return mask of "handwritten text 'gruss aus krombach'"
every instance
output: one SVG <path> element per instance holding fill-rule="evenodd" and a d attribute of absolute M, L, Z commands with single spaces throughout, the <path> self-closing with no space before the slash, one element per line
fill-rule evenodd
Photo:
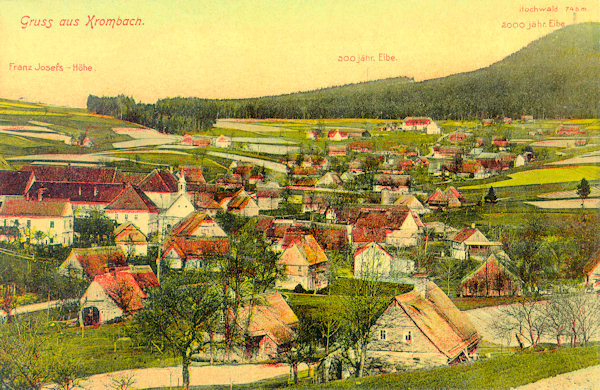
<path fill-rule="evenodd" d="M 143 26 L 145 22 L 140 18 L 123 18 L 119 16 L 115 18 L 104 18 L 96 17 L 96 15 L 87 15 L 87 19 L 73 18 L 66 18 L 58 19 L 48 18 L 36 18 L 28 15 L 23 15 L 20 20 L 21 28 L 23 29 L 41 27 L 49 29 L 57 26 L 62 28 L 73 27 L 83 27 L 91 29 L 102 28 L 113 28 L 136 27 Z"/>

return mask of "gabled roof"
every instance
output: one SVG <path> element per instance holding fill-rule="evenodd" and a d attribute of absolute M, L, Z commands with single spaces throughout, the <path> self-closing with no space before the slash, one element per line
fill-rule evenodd
<path fill-rule="evenodd" d="M 502 251 L 498 251 L 500 252 L 490 254 L 487 259 L 483 262 L 475 269 L 460 280 L 462 285 L 463 284 L 472 278 L 481 271 L 485 269 L 492 263 L 498 264 L 498 269 L 504 272 L 504 274 L 510 278 L 513 282 L 518 283 L 522 283 L 522 280 L 517 276 L 513 266 L 510 259 L 506 253 Z"/>
<path fill-rule="evenodd" d="M 135 172 L 121 172 L 119 171 L 115 180 L 115 182 L 120 183 L 124 183 L 124 184 L 128 183 L 134 185 L 139 185 L 147 176 L 147 174 Z"/>
<path fill-rule="evenodd" d="M 246 191 L 242 188 L 236 192 L 227 204 L 227 209 L 231 211 L 232 210 L 242 210 L 249 204 L 252 199 Z"/>
<path fill-rule="evenodd" d="M 114 211 L 145 211 L 151 213 L 158 213 L 159 211 L 157 207 L 139 187 L 127 184 L 125 188 L 117 195 L 117 197 L 106 206 L 105 210 Z"/>
<path fill-rule="evenodd" d="M 366 252 L 370 249 L 373 250 L 380 251 L 386 255 L 390 258 L 394 257 L 391 255 L 384 249 L 378 244 L 374 242 L 372 242 L 360 248 L 354 253 L 353 257 L 355 258 Z"/>
<path fill-rule="evenodd" d="M 184 260 L 188 258 L 202 258 L 214 256 L 224 255 L 228 253 L 230 248 L 228 238 L 223 238 L 193 239 L 181 237 L 173 237 L 165 244 L 163 256 L 166 256 L 172 249 L 182 259 Z"/>
<path fill-rule="evenodd" d="M 273 340 L 278 345 L 286 344 L 292 341 L 295 335 L 292 327 L 298 323 L 298 319 L 290 307 L 280 294 L 275 294 L 262 298 L 258 298 L 256 303 L 252 306 L 248 305 L 242 306 L 239 311 L 238 318 L 238 325 L 252 337 L 267 336 Z"/>
<path fill-rule="evenodd" d="M 21 171 L 30 171 L 34 173 L 37 182 L 70 182 L 93 183 L 115 183 L 115 179 L 117 175 L 117 169 L 108 167 L 90 167 L 68 166 L 26 165 L 21 168 Z"/>
<path fill-rule="evenodd" d="M 97 275 L 104 274 L 108 269 L 116 267 L 122 267 L 127 265 L 125 256 L 123 252 L 120 248 L 115 246 L 115 247 L 76 248 L 73 249 L 67 259 L 72 258 L 81 265 L 84 274 L 89 280 L 93 280 Z"/>
<path fill-rule="evenodd" d="M 286 248 L 280 259 L 281 264 L 289 263 L 290 260 L 300 260 L 312 265 L 323 263 L 328 261 L 327 257 L 321 246 L 317 242 L 312 235 L 303 235 L 301 238 L 294 240 L 290 246 Z M 296 248 L 302 259 L 293 259 L 289 258 Z"/>
<path fill-rule="evenodd" d="M 139 185 L 140 189 L 146 192 L 154 192 L 169 193 L 178 192 L 178 181 L 176 177 L 168 171 L 164 170 L 153 170 Z"/>
<path fill-rule="evenodd" d="M 188 183 L 199 183 L 203 184 L 206 183 L 203 173 L 202 167 L 196 166 L 181 166 L 179 173 L 183 172 L 185 178 Z"/>
<path fill-rule="evenodd" d="M 479 232 L 479 230 L 475 228 L 464 228 L 457 233 L 452 240 L 452 241 L 459 242 L 463 242 L 470 238 L 475 233 Z"/>
<path fill-rule="evenodd" d="M 395 301 L 413 322 L 425 335 L 438 350 L 452 360 L 459 356 L 465 349 L 478 342 L 481 338 L 467 315 L 459 310 L 437 285 L 428 281 L 424 295 L 414 290 L 408 293 L 395 297 Z"/>
<path fill-rule="evenodd" d="M 591 275 L 600 263 L 600 251 L 597 251 L 585 265 L 584 264 L 583 271 L 584 275 Z"/>
<path fill-rule="evenodd" d="M 146 243 L 147 239 L 145 235 L 134 225 L 131 222 L 120 225 L 115 231 L 115 242 L 119 242 L 128 243 L 128 242 L 139 243 L 141 242 Z"/>
<path fill-rule="evenodd" d="M 208 214 L 200 212 L 193 212 L 182 220 L 176 225 L 175 225 L 171 231 L 171 235 L 184 237 L 193 236 L 197 229 L 203 225 L 212 225 L 210 226 L 218 225 Z"/>
<path fill-rule="evenodd" d="M 144 291 L 148 288 L 153 287 L 159 287 L 159 282 L 156 276 L 149 265 L 131 265 L 127 271 L 133 276 L 140 288 Z"/>
<path fill-rule="evenodd" d="M 70 202 L 63 200 L 52 200 L 38 201 L 22 199 L 12 199 L 4 202 L 0 207 L 0 216 L 7 217 L 58 217 L 67 216 L 71 214 Z"/>
<path fill-rule="evenodd" d="M 27 171 L 16 171 L 0 170 L 0 195 L 22 195 L 24 196 L 31 186 L 34 180 L 34 176 L 33 172 Z"/>
<path fill-rule="evenodd" d="M 120 309 L 124 311 L 131 312 L 140 311 L 143 307 L 143 300 L 146 296 L 131 273 L 126 271 L 118 271 L 116 272 L 109 272 L 96 276 L 93 281 L 99 284 L 101 287 Z"/>

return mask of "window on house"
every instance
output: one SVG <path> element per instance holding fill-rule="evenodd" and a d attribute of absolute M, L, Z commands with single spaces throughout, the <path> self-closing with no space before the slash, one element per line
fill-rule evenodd
<path fill-rule="evenodd" d="M 50 228 L 54 228 L 54 221 L 50 221 Z"/>
<path fill-rule="evenodd" d="M 128 214 L 125 214 L 124 217 L 124 218 L 127 222 L 128 218 Z"/>
<path fill-rule="evenodd" d="M 54 238 L 50 238 L 49 241 L 50 244 L 53 244 L 54 242 Z"/>
<path fill-rule="evenodd" d="M 405 334 L 405 342 L 407 343 L 411 343 L 412 341 L 412 336 L 411 331 L 407 331 Z"/>
<path fill-rule="evenodd" d="M 135 214 L 134 216 L 134 220 L 138 220 L 138 214 Z"/>
<path fill-rule="evenodd" d="M 386 330 L 380 330 L 379 335 L 380 340 L 386 340 L 387 335 Z"/>

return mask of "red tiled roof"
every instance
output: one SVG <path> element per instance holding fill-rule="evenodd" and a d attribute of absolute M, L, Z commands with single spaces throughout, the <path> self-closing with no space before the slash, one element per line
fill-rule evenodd
<path fill-rule="evenodd" d="M 182 170 L 185 177 L 187 183 L 199 183 L 203 184 L 206 183 L 203 173 L 202 167 L 196 166 L 182 166 L 180 169 L 180 173 Z"/>
<path fill-rule="evenodd" d="M 477 232 L 478 230 L 474 228 L 465 228 L 460 231 L 454 236 L 453 241 L 458 242 L 463 242 L 473 235 L 473 234 Z"/>
<path fill-rule="evenodd" d="M 139 185 L 140 189 L 141 189 L 145 192 L 153 192 L 172 193 L 178 191 L 178 181 L 173 174 L 168 171 L 162 170 L 155 170 L 148 175 Z"/>
<path fill-rule="evenodd" d="M 267 336 L 273 340 L 278 345 L 286 344 L 294 340 L 295 333 L 292 328 L 298 323 L 298 319 L 290 307 L 280 294 L 275 294 L 261 299 L 257 299 L 258 302 L 252 306 L 246 305 L 240 308 L 238 315 L 238 325 L 252 337 Z"/>
<path fill-rule="evenodd" d="M 71 182 L 94 183 L 115 183 L 117 172 L 117 168 L 99 167 L 58 166 L 34 165 L 26 165 L 21 168 L 21 171 L 30 171 L 34 173 L 36 181 L 49 182 Z"/>
<path fill-rule="evenodd" d="M 69 256 L 69 257 L 74 256 L 76 261 L 81 265 L 84 274 L 89 280 L 93 280 L 97 275 L 104 274 L 108 269 L 116 267 L 122 267 L 127 265 L 125 256 L 122 250 L 117 247 L 97 247 L 95 248 L 73 248 Z"/>
<path fill-rule="evenodd" d="M 192 236 L 197 229 L 202 225 L 208 224 L 213 225 L 217 223 L 207 214 L 200 212 L 193 212 L 185 218 L 175 225 L 171 231 L 171 235 L 185 237 Z"/>
<path fill-rule="evenodd" d="M 174 237 L 167 242 L 164 248 L 164 254 L 167 254 L 172 248 L 183 261 L 189 257 L 198 258 L 202 258 L 227 254 L 230 248 L 228 238 L 216 239 L 190 239 L 182 237 Z"/>
<path fill-rule="evenodd" d="M 153 287 L 159 287 L 159 282 L 156 276 L 149 265 L 133 265 L 135 266 L 130 266 L 128 271 L 134 278 L 139 287 L 144 291 L 148 288 Z"/>
<path fill-rule="evenodd" d="M 144 179 L 147 175 L 145 174 L 139 173 L 125 172 L 121 172 L 119 171 L 115 180 L 116 183 L 128 183 L 134 185 L 139 185 Z"/>
<path fill-rule="evenodd" d="M 344 227 L 331 227 L 314 225 L 310 229 L 310 234 L 312 234 L 319 243 L 324 250 L 342 250 L 347 248 L 349 242 L 347 229 Z"/>
<path fill-rule="evenodd" d="M 158 213 L 159 211 L 155 204 L 149 199 L 139 187 L 128 184 L 126 186 L 117 197 L 106 206 L 105 210 L 112 211 L 146 211 L 150 213 Z"/>
<path fill-rule="evenodd" d="M 6 200 L 0 207 L 0 216 L 7 217 L 31 216 L 32 217 L 59 217 L 67 215 L 69 208 L 69 202 L 64 200 L 52 200 L 38 201 L 22 199 Z"/>
<path fill-rule="evenodd" d="M 131 312 L 140 311 L 143 307 L 143 300 L 146 296 L 131 273 L 124 271 L 118 271 L 116 272 L 111 272 L 99 275 L 94 278 L 94 282 L 98 283 L 112 300 L 124 311 Z"/>
<path fill-rule="evenodd" d="M 24 195 L 28 191 L 32 184 L 34 179 L 33 173 L 29 171 L 14 171 L 0 170 L 0 195 Z"/>
<path fill-rule="evenodd" d="M 83 203 L 103 203 L 108 204 L 118 196 L 125 187 L 123 184 L 110 184 L 102 183 L 98 184 L 92 183 L 47 182 L 36 182 L 31 188 L 28 194 L 30 199 L 36 199 L 41 189 L 43 199 L 68 199 L 72 202 Z"/>

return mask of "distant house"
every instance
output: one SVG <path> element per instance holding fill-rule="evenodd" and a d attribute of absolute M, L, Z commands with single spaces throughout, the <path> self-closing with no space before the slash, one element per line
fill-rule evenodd
<path fill-rule="evenodd" d="M 396 259 L 391 255 L 377 243 L 369 243 L 356 251 L 353 256 L 354 260 L 354 278 L 373 278 L 376 280 L 393 280 L 400 276 L 407 275 L 414 271 L 414 261 L 406 259 Z"/>
<path fill-rule="evenodd" d="M 498 137 L 493 139 L 493 145 L 499 149 L 502 150 L 508 150 L 510 147 L 510 142 L 503 137 Z"/>
<path fill-rule="evenodd" d="M 74 240 L 74 215 L 70 202 L 62 200 L 44 200 L 44 201 L 21 199 L 11 199 L 2 203 L 0 207 L 0 225 L 14 227 L 18 228 L 22 240 L 52 245 L 58 244 L 68 246 L 72 244 Z"/>
<path fill-rule="evenodd" d="M 76 276 L 87 279 L 91 281 L 98 275 L 104 274 L 110 269 L 118 268 L 127 266 L 127 260 L 125 254 L 121 248 L 117 246 L 109 247 L 77 248 L 72 249 L 70 253 L 63 263 L 58 267 L 58 273 L 67 276 Z"/>
<path fill-rule="evenodd" d="M 424 117 L 406 117 L 403 122 L 402 126 L 402 130 L 407 131 L 416 131 L 425 132 L 428 134 L 441 134 L 441 130 L 437 124 L 430 118 Z"/>
<path fill-rule="evenodd" d="M 436 158 L 455 158 L 456 156 L 463 155 L 464 153 L 463 149 L 461 147 L 457 146 L 434 146 L 433 149 L 433 157 Z"/>
<path fill-rule="evenodd" d="M 316 187 L 319 188 L 341 188 L 343 184 L 342 180 L 341 179 L 336 173 L 332 172 L 327 172 L 326 174 L 319 179 L 316 183 Z"/>
<path fill-rule="evenodd" d="M 534 119 L 533 115 L 522 115 L 521 117 L 521 121 L 524 122 L 533 122 L 534 120 Z"/>
<path fill-rule="evenodd" d="M 323 288 L 328 285 L 328 278 L 327 273 L 329 266 L 327 257 L 321 246 L 317 242 L 312 235 L 304 235 L 296 240 L 284 250 L 278 261 L 278 264 L 285 266 L 285 279 L 277 282 L 277 287 L 289 289 L 294 289 L 298 284 L 307 290 L 313 290 Z"/>
<path fill-rule="evenodd" d="M 237 318 L 237 325 L 243 337 L 243 347 L 238 353 L 245 360 L 263 361 L 269 359 L 279 359 L 293 347 L 298 321 L 297 317 L 282 295 L 277 293 L 270 295 L 257 297 L 253 303 L 245 303 L 239 310 Z"/>
<path fill-rule="evenodd" d="M 423 204 L 413 195 L 400 195 L 394 203 L 395 205 L 404 206 L 408 207 L 410 210 L 419 215 L 424 214 L 431 212 L 428 208 L 425 208 Z"/>
<path fill-rule="evenodd" d="M 307 132 L 307 139 L 316 140 L 318 140 L 320 137 L 319 132 L 316 130 L 312 130 Z"/>
<path fill-rule="evenodd" d="M 384 243 L 398 247 L 406 247 L 416 245 L 424 226 L 418 216 L 405 207 L 381 207 L 373 206 L 360 209 L 353 222 L 351 220 L 352 230 L 352 242 L 356 245 L 364 245 L 372 242 L 379 243 Z"/>
<path fill-rule="evenodd" d="M 281 187 L 275 182 L 270 182 L 266 183 L 257 184 L 256 189 L 256 200 L 259 210 L 273 210 L 278 209 L 280 204 L 283 199 L 281 195 Z"/>
<path fill-rule="evenodd" d="M 411 183 L 411 178 L 409 175 L 387 174 L 375 174 L 374 177 L 374 182 L 373 191 L 379 192 L 383 190 L 386 190 L 398 193 L 405 193 L 409 192 Z"/>
<path fill-rule="evenodd" d="M 185 134 L 180 142 L 180 144 L 190 146 L 192 146 L 204 148 L 210 146 L 211 142 L 210 138 L 206 137 L 201 137 L 188 134 Z"/>
<path fill-rule="evenodd" d="M 448 136 L 448 140 L 451 142 L 464 142 L 467 138 L 467 134 L 465 133 L 460 132 L 457 132 L 453 133 Z"/>
<path fill-rule="evenodd" d="M 220 135 L 220 136 L 214 139 L 214 146 L 220 148 L 227 148 L 231 147 L 232 143 L 232 138 L 224 135 Z"/>
<path fill-rule="evenodd" d="M 425 286 L 395 297 L 383 314 L 378 318 L 371 330 L 371 336 L 367 348 L 368 365 L 378 367 L 381 372 L 389 372 L 410 369 L 428 368 L 459 363 L 473 358 L 481 337 L 467 315 L 459 310 L 437 285 L 429 281 Z"/>
<path fill-rule="evenodd" d="M 107 216 L 118 224 L 131 222 L 146 236 L 154 232 L 158 231 L 158 220 L 159 210 L 156 206 L 140 188 L 128 184 L 115 199 L 105 207 L 105 212 Z"/>
<path fill-rule="evenodd" d="M 563 124 L 556 131 L 557 135 L 578 135 L 585 134 L 585 131 L 581 130 L 579 126 L 574 124 Z"/>
<path fill-rule="evenodd" d="M 343 145 L 339 146 L 332 145 L 328 146 L 328 155 L 331 156 L 346 156 L 347 154 L 347 150 L 346 146 Z"/>
<path fill-rule="evenodd" d="M 119 226 L 115 231 L 115 244 L 123 250 L 127 255 L 136 256 L 147 256 L 148 243 L 147 238 L 137 227 L 131 223 L 127 223 Z"/>
<path fill-rule="evenodd" d="M 171 231 L 167 240 L 163 246 L 162 254 L 162 258 L 166 260 L 171 268 L 177 269 L 186 268 L 201 268 L 206 267 L 209 259 L 218 256 L 226 255 L 229 251 L 229 242 L 226 234 L 222 228 L 206 213 L 195 212 L 191 214 L 176 225 Z"/>
<path fill-rule="evenodd" d="M 451 186 L 442 192 L 439 188 L 427 199 L 426 204 L 433 208 L 452 208 L 461 207 L 465 203 L 465 199 L 455 187 Z"/>
<path fill-rule="evenodd" d="M 346 132 L 341 131 L 338 129 L 334 130 L 330 130 L 328 133 L 328 139 L 331 141 L 340 141 L 348 139 L 348 133 Z"/>
<path fill-rule="evenodd" d="M 234 196 L 224 198 L 219 204 L 227 211 L 241 216 L 248 217 L 253 217 L 259 215 L 259 209 L 258 205 L 254 199 L 242 188 L 232 195 Z"/>
<path fill-rule="evenodd" d="M 493 250 L 499 248 L 502 244 L 498 242 L 489 241 L 477 228 L 466 228 L 459 231 L 451 240 L 451 256 L 457 259 L 465 259 L 472 258 L 482 260 L 486 259 L 491 254 Z"/>
<path fill-rule="evenodd" d="M 517 155 L 514 161 L 514 167 L 520 167 L 526 165 L 526 163 L 529 161 L 522 155 Z"/>
<path fill-rule="evenodd" d="M 480 297 L 505 296 L 519 296 L 523 294 L 522 287 L 523 283 L 514 270 L 510 259 L 504 252 L 499 251 L 489 255 L 485 261 L 461 280 L 460 295 L 464 297 L 476 296 Z"/>
<path fill-rule="evenodd" d="M 146 289 L 159 286 L 158 280 L 148 265 L 143 266 L 134 266 L 118 269 L 96 276 L 80 300 L 81 307 L 80 320 L 86 326 L 93 326 L 115 320 L 142 310 L 143 306 L 143 301 L 147 296 Z"/>

